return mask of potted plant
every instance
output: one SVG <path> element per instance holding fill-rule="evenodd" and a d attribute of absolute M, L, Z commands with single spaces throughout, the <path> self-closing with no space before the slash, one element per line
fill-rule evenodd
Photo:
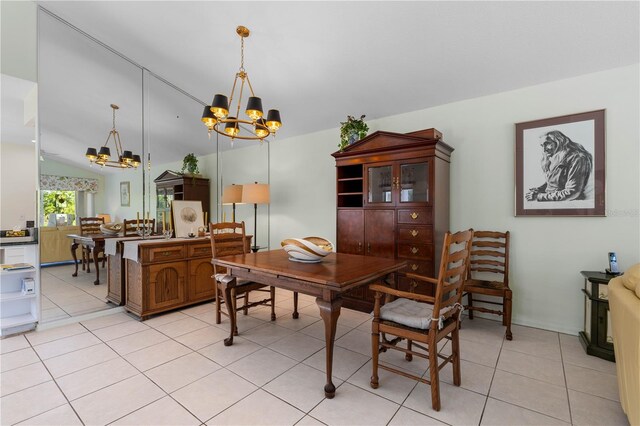
<path fill-rule="evenodd" d="M 196 157 L 193 153 L 189 153 L 184 157 L 183 161 L 183 165 L 181 173 L 187 175 L 196 176 L 200 174 L 198 167 L 198 161 Z"/>
<path fill-rule="evenodd" d="M 364 121 L 365 115 L 362 115 L 358 120 L 352 116 L 348 116 L 346 122 L 341 122 L 340 135 L 340 142 L 338 145 L 340 151 L 344 150 L 347 146 L 363 138 L 367 135 L 369 129 L 368 125 Z"/>

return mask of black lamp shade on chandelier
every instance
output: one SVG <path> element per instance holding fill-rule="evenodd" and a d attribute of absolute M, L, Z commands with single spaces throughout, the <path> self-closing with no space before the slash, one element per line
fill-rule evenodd
<path fill-rule="evenodd" d="M 273 109 L 268 111 L 266 120 L 264 120 L 264 111 L 261 98 L 255 96 L 249 77 L 244 68 L 244 39 L 249 37 L 250 32 L 245 26 L 237 26 L 236 31 L 241 38 L 241 62 L 240 69 L 236 74 L 230 97 L 220 94 L 215 95 L 210 106 L 206 106 L 202 116 L 202 120 L 211 135 L 212 130 L 222 135 L 234 138 L 249 140 L 262 140 L 266 137 L 275 133 L 282 125 L 280 111 Z M 244 112 L 248 118 L 240 118 L 243 90 L 246 82 L 250 92 Z M 229 104 L 229 99 L 234 103 L 234 93 L 238 82 L 240 78 L 239 97 L 235 106 Z M 230 107 L 236 111 L 236 116 L 230 116 Z"/>
<path fill-rule="evenodd" d="M 120 108 L 114 104 L 110 104 L 113 111 L 113 126 L 104 144 L 98 151 L 94 148 L 90 147 L 86 151 L 85 155 L 91 164 L 96 164 L 103 166 L 122 168 L 137 168 L 141 162 L 140 156 L 132 154 L 132 151 L 122 149 L 122 145 L 120 139 L 120 135 L 115 126 L 115 111 Z M 107 145 L 112 137 L 116 150 L 118 161 L 110 161 L 111 153 L 110 149 Z"/>

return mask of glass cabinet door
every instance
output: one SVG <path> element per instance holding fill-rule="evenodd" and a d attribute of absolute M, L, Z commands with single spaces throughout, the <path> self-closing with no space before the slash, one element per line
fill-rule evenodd
<path fill-rule="evenodd" d="M 369 204 L 380 203 L 387 203 L 391 204 L 393 202 L 392 195 L 394 179 L 393 178 L 393 165 L 385 165 L 383 166 L 367 167 L 367 201 Z"/>
<path fill-rule="evenodd" d="M 400 203 L 425 203 L 429 201 L 429 177 L 428 162 L 407 163 L 400 164 L 399 188 L 400 194 Z"/>

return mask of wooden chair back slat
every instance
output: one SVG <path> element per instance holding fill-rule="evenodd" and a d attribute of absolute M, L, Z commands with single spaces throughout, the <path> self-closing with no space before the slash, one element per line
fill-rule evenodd
<path fill-rule="evenodd" d="M 474 240 L 476 239 L 489 238 L 500 239 L 504 239 L 506 235 L 506 233 L 499 232 L 495 231 L 474 231 Z"/>
<path fill-rule="evenodd" d="M 480 247 L 484 248 L 488 247 L 495 248 L 504 248 L 506 243 L 498 241 L 497 241 L 478 240 L 473 242 L 473 246 L 476 247 Z"/>
<path fill-rule="evenodd" d="M 235 222 L 222 222 L 220 223 L 211 223 L 209 224 L 212 253 L 213 258 L 247 253 L 245 242 L 245 226 L 244 222 L 237 223 Z M 226 273 L 226 268 L 221 267 L 214 265 L 214 274 Z"/>
<path fill-rule="evenodd" d="M 492 250 L 472 250 L 471 252 L 471 256 L 488 256 L 501 257 L 505 257 L 505 253 L 500 251 Z"/>
<path fill-rule="evenodd" d="M 479 272 L 497 274 L 502 275 L 501 280 L 508 288 L 508 276 L 509 236 L 509 232 L 481 231 L 475 231 L 471 247 L 471 256 L 469 257 L 468 278 L 475 278 L 472 273 Z M 484 250 L 488 247 L 497 249 L 499 250 Z"/>
<path fill-rule="evenodd" d="M 499 269 L 504 267 L 505 265 L 504 261 L 500 261 L 487 259 L 476 259 L 472 262 L 477 265 L 490 266 L 495 266 Z"/>
<path fill-rule="evenodd" d="M 79 218 L 80 230 L 80 234 L 83 235 L 101 234 L 102 232 L 100 226 L 105 223 L 103 217 L 83 217 Z"/>
<path fill-rule="evenodd" d="M 463 279 L 466 274 L 466 270 L 468 266 L 468 259 L 474 230 L 470 229 L 452 234 L 448 232 L 445 235 L 442 252 L 440 268 L 436 288 L 435 301 L 433 309 L 433 317 L 438 318 L 440 314 L 440 310 L 461 301 L 463 286 Z M 431 327 L 435 330 L 438 325 L 432 322 Z M 453 295 L 449 298 L 450 291 L 454 291 Z M 448 297 L 447 299 L 443 301 L 443 297 Z"/>

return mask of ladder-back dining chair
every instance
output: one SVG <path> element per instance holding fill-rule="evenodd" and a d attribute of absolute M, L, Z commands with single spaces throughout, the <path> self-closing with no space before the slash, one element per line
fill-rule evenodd
<path fill-rule="evenodd" d="M 473 319 L 473 311 L 501 315 L 503 324 L 506 328 L 506 340 L 512 340 L 511 324 L 512 306 L 512 292 L 509 286 L 509 254 L 510 232 L 475 231 L 472 244 L 464 290 L 468 303 L 465 307 L 469 312 L 469 319 Z M 501 301 L 473 298 L 474 294 L 501 298 Z M 474 305 L 474 303 L 499 305 L 503 308 L 499 310 Z"/>
<path fill-rule="evenodd" d="M 80 234 L 84 236 L 98 234 L 103 234 L 100 226 L 105 223 L 103 217 L 79 217 Z M 86 265 L 87 272 L 90 272 L 90 264 L 93 260 L 91 254 L 91 248 L 83 245 L 81 250 L 82 254 L 82 267 L 84 271 Z M 106 257 L 103 252 L 102 259 L 102 267 L 105 268 Z M 98 268 L 97 263 L 94 267 Z"/>
<path fill-rule="evenodd" d="M 151 234 L 153 234 L 155 229 L 155 219 L 151 219 L 146 222 L 146 226 L 143 221 L 141 222 L 137 220 L 128 220 L 124 219 L 123 222 L 123 237 L 135 236 L 139 236 L 138 230 L 144 228 L 148 229 Z"/>
<path fill-rule="evenodd" d="M 370 289 L 375 292 L 374 317 L 372 323 L 372 373 L 370 385 L 375 389 L 379 386 L 378 368 L 402 375 L 430 385 L 432 406 L 434 410 L 439 411 L 441 407 L 439 384 L 439 370 L 448 363 L 452 364 L 454 385 L 461 386 L 459 331 L 462 289 L 473 231 L 472 229 L 452 234 L 448 232 L 445 234 L 439 271 L 437 279 L 410 273 L 406 275 L 420 283 L 435 284 L 435 297 L 399 290 L 380 284 L 371 285 Z M 389 349 L 397 350 L 405 353 L 405 359 L 410 362 L 414 356 L 428 359 L 429 371 L 429 379 L 420 377 L 379 362 L 379 353 Z M 438 343 L 444 339 L 452 340 L 451 354 L 447 356 L 438 353 Z M 383 304 L 383 297 L 394 300 Z M 399 345 L 405 339 L 407 343 L 405 348 Z M 388 335 L 397 337 L 389 340 Z"/>

